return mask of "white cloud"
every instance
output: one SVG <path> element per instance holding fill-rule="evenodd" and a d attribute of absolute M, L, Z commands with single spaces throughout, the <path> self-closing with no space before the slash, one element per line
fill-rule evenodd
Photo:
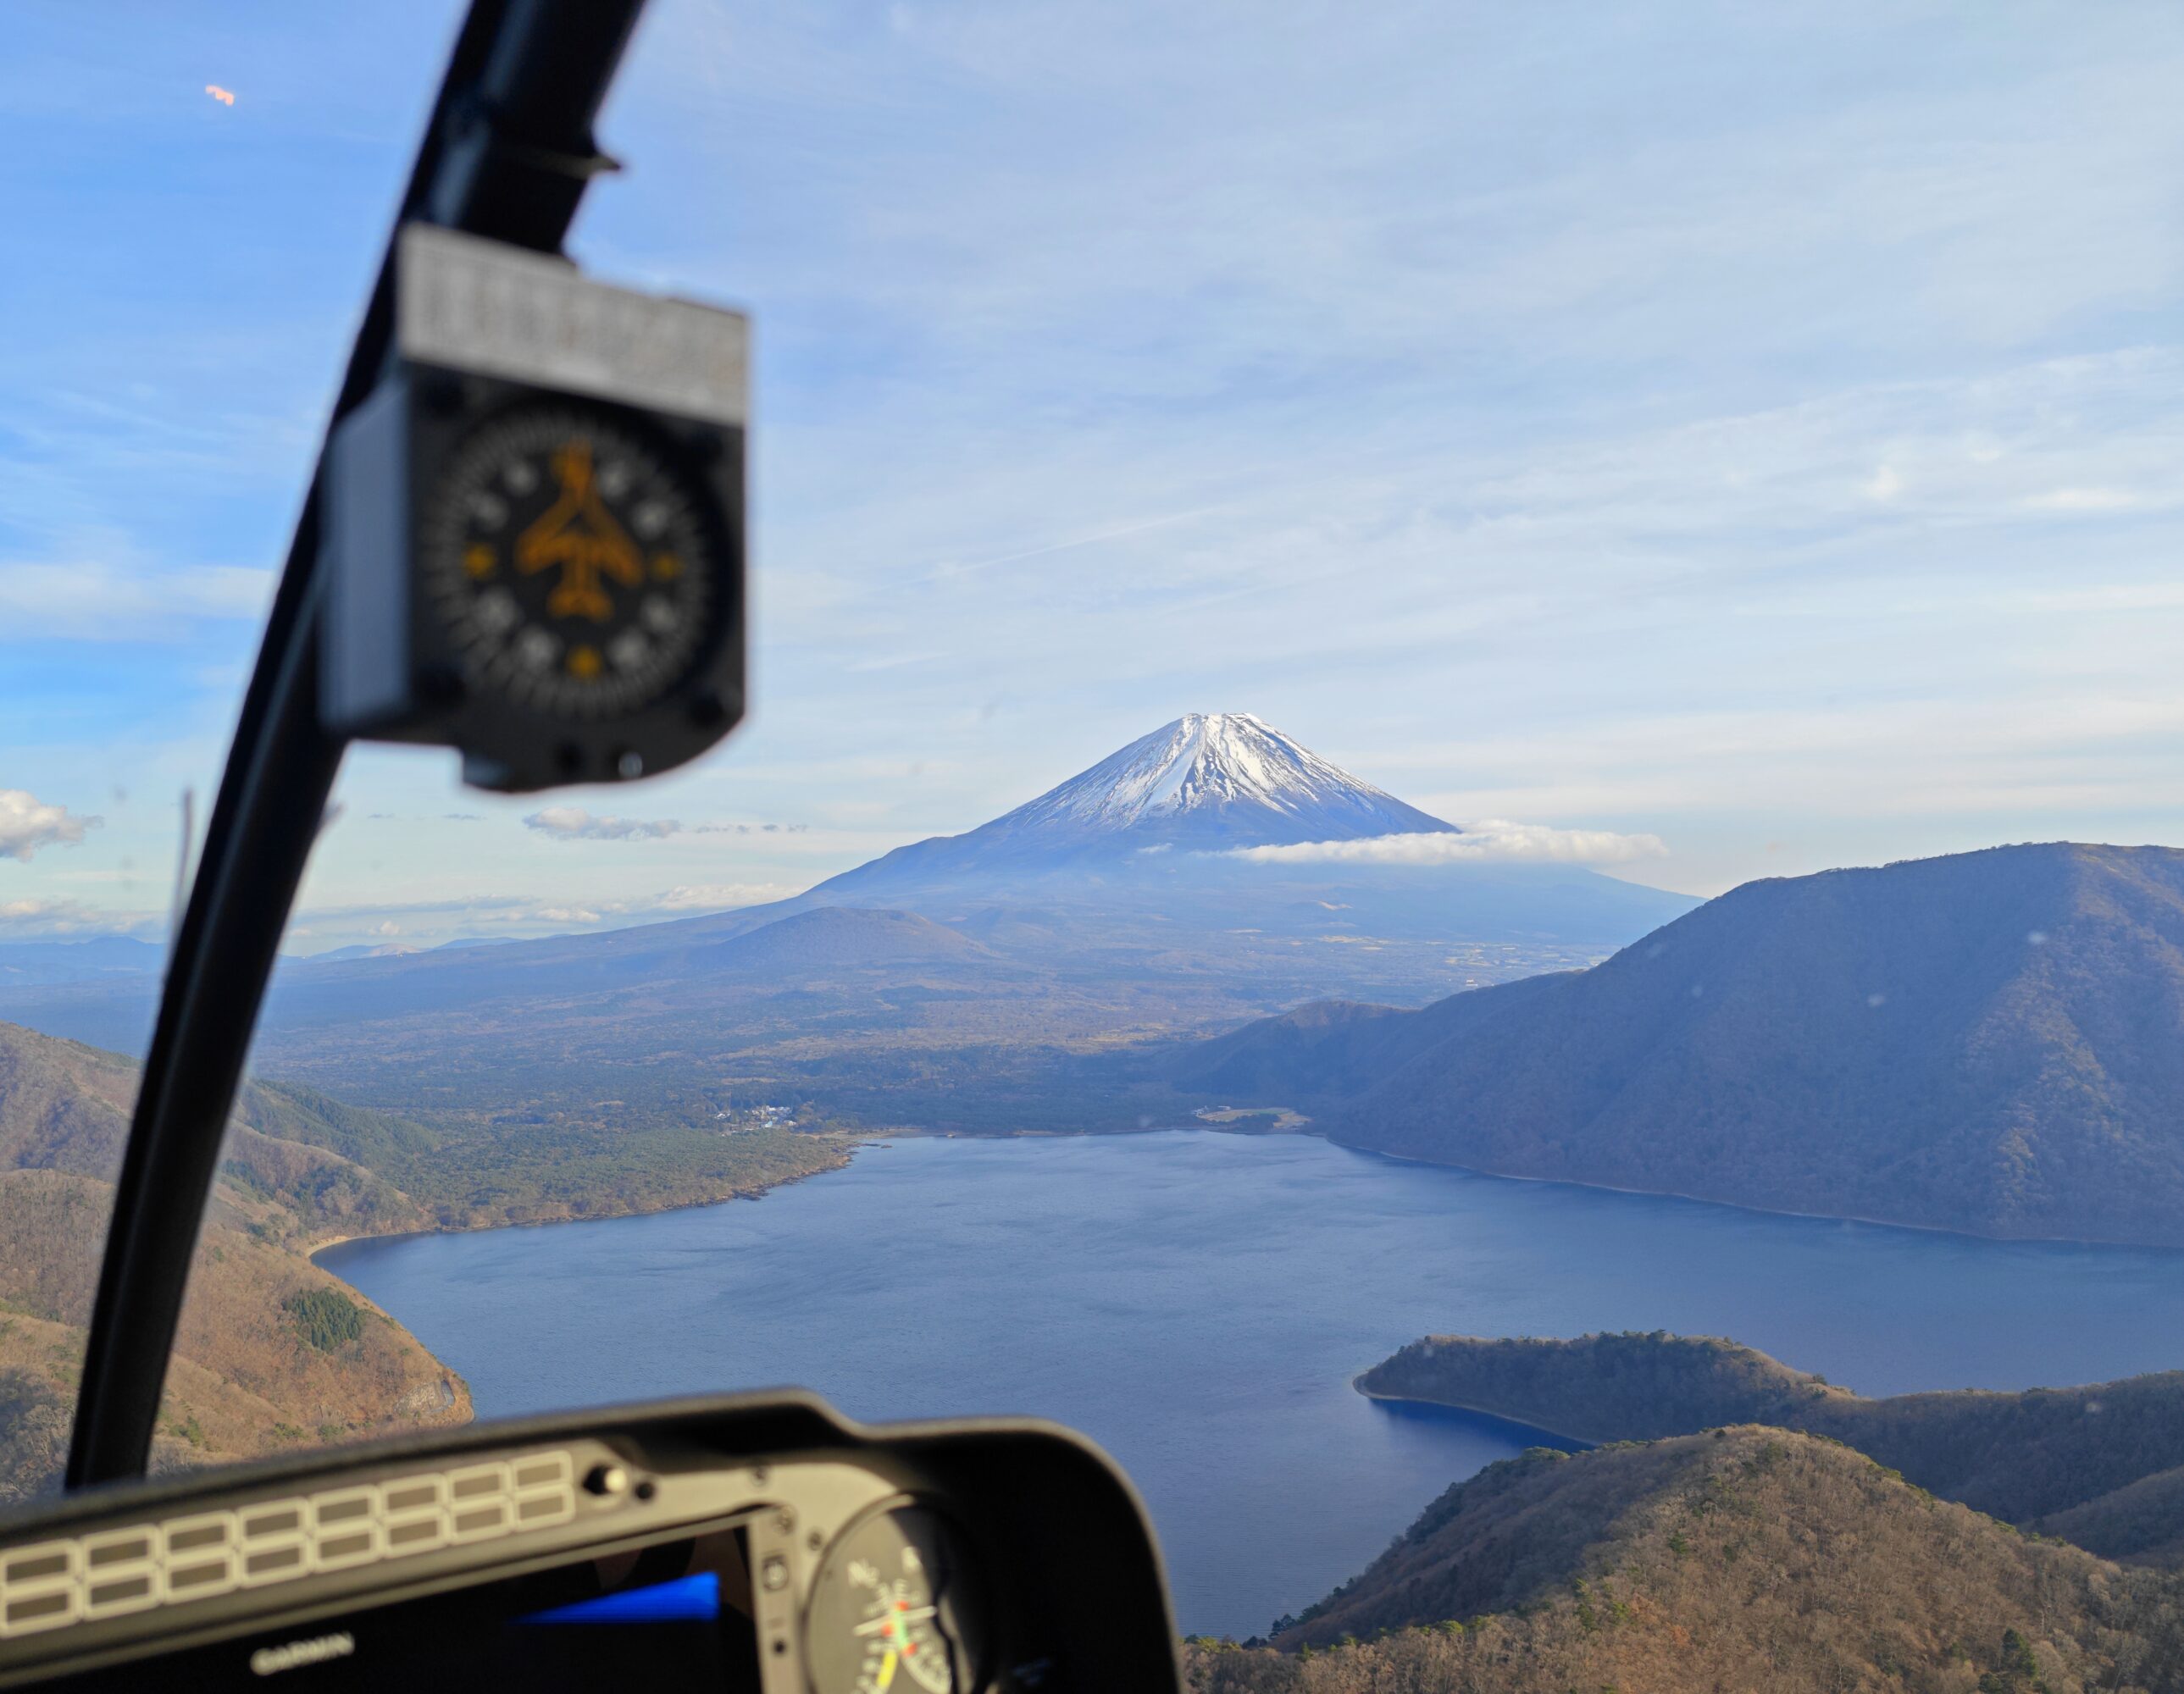
<path fill-rule="evenodd" d="M 70 812 L 65 806 L 41 802 L 29 791 L 20 789 L 0 789 L 0 855 L 28 861 L 41 847 L 80 844 L 88 828 L 99 827 L 103 819 Z"/>
<path fill-rule="evenodd" d="M 772 902 L 789 898 L 801 889 L 786 883 L 750 883 L 679 885 L 660 894 L 651 903 L 652 908 L 665 912 L 719 910 Z M 645 909 L 633 905 L 632 910 Z"/>
<path fill-rule="evenodd" d="M 354 941 L 381 941 L 398 936 L 413 945 L 427 948 L 451 939 L 488 934 L 520 938 L 576 929 L 620 927 L 776 901 L 801 891 L 797 885 L 752 882 L 674 885 L 660 891 L 623 897 L 585 900 L 504 894 L 315 906 L 299 912 L 286 935 L 291 944 L 309 939 L 315 950 Z M 92 926 L 85 927 L 114 928 L 109 914 Z"/>
<path fill-rule="evenodd" d="M 1390 834 L 1366 839 L 1235 849 L 1222 855 L 1253 862 L 1413 865 L 1417 866 L 1487 862 L 1619 863 L 1666 855 L 1667 848 L 1658 836 L 1593 830 L 1571 830 L 1498 820 L 1487 820 L 1465 826 L 1462 833 L 1429 833 Z"/>
<path fill-rule="evenodd" d="M 157 922 L 150 914 L 119 911 L 95 907 L 71 899 L 26 898 L 0 902 L 0 931 L 20 937 L 41 937 L 137 933 L 154 927 Z"/>
<path fill-rule="evenodd" d="M 549 923 L 571 923 L 583 925 L 593 924 L 601 921 L 601 914 L 587 908 L 577 906 L 541 906 L 532 914 L 536 921 Z"/>
<path fill-rule="evenodd" d="M 491 924 L 496 927 L 522 926 L 593 925 L 616 921 L 644 921 L 765 903 L 786 899 L 800 891 L 800 887 L 770 883 L 679 884 L 654 894 L 578 902 L 528 900 L 509 897 L 482 899 L 474 903 L 450 902 L 434 909 L 452 909 L 462 923 Z"/>
<path fill-rule="evenodd" d="M 628 840 L 664 839 L 679 833 L 683 826 L 671 819 L 646 821 L 606 815 L 594 815 L 579 805 L 549 806 L 524 817 L 526 827 L 557 839 Z"/>
<path fill-rule="evenodd" d="M 643 820 L 592 813 L 579 805 L 548 807 L 524 817 L 525 825 L 533 830 L 560 839 L 635 840 L 663 839 L 681 835 L 733 834 L 804 834 L 810 827 L 803 823 L 710 822 L 687 825 L 676 819 Z"/>

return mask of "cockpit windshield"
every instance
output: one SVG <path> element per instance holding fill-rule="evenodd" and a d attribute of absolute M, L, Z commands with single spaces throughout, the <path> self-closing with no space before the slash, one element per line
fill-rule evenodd
<path fill-rule="evenodd" d="M 321 698 L 350 716 L 197 1235 L 151 1455 L 167 1473 L 638 1398 L 797 1385 L 861 1419 L 1026 1413 L 1083 1429 L 1131 1474 L 1161 1539 L 1198 1690 L 2184 1686 L 2184 719 L 2176 201 L 2184 21 L 2165 8 L 1752 10 L 883 5 L 788 9 L 660 0 L 600 110 L 565 264 L 531 253 L 526 288 L 628 287 L 672 429 L 505 394 L 486 367 L 351 432 L 339 480 L 444 441 L 450 481 L 415 498 L 417 663 L 344 646 Z M 0 275 L 0 1504 L 26 1510 L 60 1490 L 114 1190 L 168 960 L 285 553 L 461 6 L 361 11 L 43 8 L 15 20 L 0 117 L 15 263 Z M 398 684 L 433 710 L 560 714 L 536 761 L 392 727 Z M 667 701 L 682 740 L 663 761 L 616 727 Z M 305 510 L 354 550 L 373 520 L 353 493 Z"/>

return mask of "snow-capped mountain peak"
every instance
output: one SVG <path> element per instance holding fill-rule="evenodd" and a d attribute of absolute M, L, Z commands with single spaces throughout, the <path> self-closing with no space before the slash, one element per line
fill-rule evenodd
<path fill-rule="evenodd" d="M 1231 848 L 1349 839 L 1395 833 L 1452 832 L 1454 827 L 1352 777 L 1252 715 L 1191 713 L 1156 730 L 1037 798 L 967 833 L 916 842 L 821 885 L 829 897 L 870 897 L 881 890 L 1073 869 L 1095 871 L 1178 862 L 1151 855 L 1217 853 Z"/>
<path fill-rule="evenodd" d="M 1213 833 L 1277 840 L 1345 839 L 1394 832 L 1451 828 L 1325 761 L 1252 714 L 1191 712 L 1126 746 L 1098 764 L 985 827 L 994 833 L 1150 832 L 1163 834 L 1205 833 L 1190 823 L 1214 824 Z"/>

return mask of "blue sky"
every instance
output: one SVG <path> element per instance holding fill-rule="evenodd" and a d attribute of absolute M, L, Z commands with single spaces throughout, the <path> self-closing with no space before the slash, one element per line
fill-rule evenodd
<path fill-rule="evenodd" d="M 1765 876 L 2038 838 L 2184 843 L 2184 332 L 2183 14 L 2167 6 L 965 4 L 731 5 L 657 0 L 602 127 L 630 171 L 593 192 L 574 246 L 597 275 L 746 306 L 756 322 L 756 713 L 710 761 L 658 782 L 521 803 L 462 791 L 444 754 L 359 750 L 304 897 L 298 949 L 608 924 L 783 894 L 903 841 L 982 822 L 1185 710 L 1254 711 L 1353 772 L 1443 816 L 1660 838 L 1669 850 L 1615 871 L 1699 894 Z M 17 254 L 0 284 L 0 938 L 158 927 L 173 874 L 182 788 L 209 789 L 366 279 L 456 15 L 445 3 L 348 8 L 19 6 L 0 81 L 0 194 Z"/>

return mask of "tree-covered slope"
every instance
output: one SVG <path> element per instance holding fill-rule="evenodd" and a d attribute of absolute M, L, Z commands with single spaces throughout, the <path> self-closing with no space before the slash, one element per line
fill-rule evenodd
<path fill-rule="evenodd" d="M 333 1151 L 277 1138 L 237 1123 L 195 1256 L 160 1413 L 154 1463 L 184 1463 L 468 1418 L 468 1390 L 399 1324 L 310 1262 L 301 1248 L 310 1238 L 353 1227 L 421 1228 L 426 1217 L 390 1184 Z M 52 1488 L 63 1460 L 113 1191 L 136 1082 L 136 1066 L 112 1055 L 0 1025 L 0 1504 Z"/>
<path fill-rule="evenodd" d="M 1930 1491 L 2031 1530 L 2062 1535 L 2105 1556 L 2153 1563 L 2175 1557 L 2184 1541 L 2184 1522 L 2168 1511 L 2184 1501 L 2184 1372 L 2159 1373 L 2102 1385 L 2009 1392 L 1960 1390 L 1866 1399 L 1730 1341 L 1652 1333 L 1557 1340 L 1435 1336 L 1411 1344 L 1357 1379 L 1367 1394 L 1467 1407 L 1588 1440 L 1656 1440 L 1727 1424 L 1765 1423 L 1841 1440 Z"/>
<path fill-rule="evenodd" d="M 1659 1439 L 1733 1423 L 1792 1425 L 1817 1402 L 1874 1404 L 1732 1340 L 1655 1333 L 1598 1334 L 1570 1340 L 1434 1335 L 1412 1343 L 1356 1379 L 1358 1390 L 1373 1396 L 1465 1407 L 1586 1442 Z"/>
<path fill-rule="evenodd" d="M 1935 1225 L 1997 1236 L 2184 1244 L 2184 850 L 2061 844 L 2017 847 L 1745 885 L 1650 934 L 1590 971 L 1469 991 L 1398 1021 L 1351 1017 L 1340 1030 L 1259 1026 L 1228 1039 L 1226 1079 L 1242 1095 L 1256 1073 L 1268 1099 L 1306 1098 L 1337 1140 L 1490 1172 L 1677 1193 L 1764 1207 Z M 1206 1056 L 1183 1055 L 1175 1074 L 1187 1089 Z"/>
<path fill-rule="evenodd" d="M 181 1463 L 468 1418 L 468 1390 L 404 1329 L 309 1261 L 315 1246 L 346 1236 L 607 1215 L 718 1200 L 840 1164 L 847 1155 L 839 1138 L 777 1129 L 703 1130 L 679 1123 L 651 1129 L 576 1120 L 437 1128 L 348 1106 L 309 1089 L 259 1080 L 241 1090 L 188 1284 L 161 1413 L 157 1460 Z M 0 1023 L 0 1502 L 52 1487 L 61 1463 L 112 1198 L 137 1082 L 136 1066 L 109 1053 Z"/>
<path fill-rule="evenodd" d="M 1692 1690 L 1811 1694 L 1850 1690 L 1948 1694 L 2175 1689 L 2184 1676 L 2177 1576 L 2116 1567 L 2074 1547 L 2036 1542 L 1965 1507 L 1935 1498 L 1846 1447 L 1782 1430 L 1743 1427 L 1568 1457 L 1540 1450 L 1493 1467 L 1443 1494 L 1375 1563 L 1260 1650 L 1195 1642 L 1185 1653 L 1190 1686 L 1200 1694 L 1546 1694 L 1613 1689 L 1619 1694 L 1692 1694 Z"/>

